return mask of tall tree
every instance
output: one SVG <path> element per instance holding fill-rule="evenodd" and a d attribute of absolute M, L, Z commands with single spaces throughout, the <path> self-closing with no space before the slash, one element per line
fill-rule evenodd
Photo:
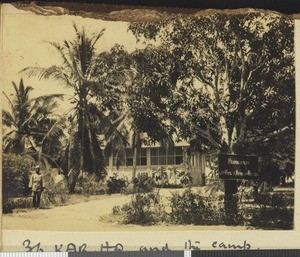
<path fill-rule="evenodd" d="M 150 46 L 145 49 L 139 50 L 129 53 L 125 49 L 117 45 L 110 52 L 102 53 L 98 56 L 98 63 L 95 76 L 99 78 L 99 83 L 104 83 L 104 88 L 110 88 L 110 93 L 107 98 L 103 98 L 103 91 L 97 87 L 93 88 L 94 94 L 99 98 L 98 102 L 105 106 L 109 106 L 110 114 L 110 122 L 105 133 L 108 153 L 120 158 L 120 162 L 125 162 L 121 159 L 126 159 L 126 153 L 125 148 L 131 146 L 133 151 L 133 179 L 136 175 L 137 156 L 142 144 L 149 144 L 159 142 L 165 145 L 173 144 L 172 139 L 172 127 L 168 124 L 165 110 L 166 106 L 165 100 L 171 89 L 169 85 L 165 85 L 165 81 L 161 72 L 164 71 L 164 67 L 158 66 L 156 60 L 160 58 L 168 59 L 164 51 Z"/>
<path fill-rule="evenodd" d="M 172 68 L 176 88 L 170 97 L 169 106 L 182 136 L 189 139 L 201 148 L 208 148 L 224 152 L 244 152 L 251 150 L 246 146 L 257 144 L 264 137 L 265 142 L 282 133 L 287 133 L 291 139 L 294 135 L 294 79 L 293 20 L 276 14 L 268 14 L 257 12 L 251 12 L 246 14 L 234 15 L 218 14 L 189 17 L 174 18 L 153 24 L 145 23 L 131 23 L 130 28 L 138 38 L 154 39 L 164 44 L 168 50 L 173 55 L 172 59 L 174 64 Z"/>
<path fill-rule="evenodd" d="M 89 172 L 97 175 L 99 179 L 103 178 L 106 174 L 103 153 L 101 147 L 101 143 L 98 139 L 98 133 L 101 114 L 101 110 L 98 110 L 95 106 L 91 92 L 91 88 L 98 82 L 92 75 L 96 62 L 96 45 L 99 40 L 104 34 L 104 28 L 98 33 L 91 36 L 87 35 L 84 27 L 80 31 L 74 23 L 75 38 L 71 41 L 66 40 L 61 44 L 54 42 L 49 42 L 57 51 L 61 58 L 61 65 L 54 65 L 48 68 L 34 67 L 25 68 L 22 72 L 26 72 L 29 76 L 37 76 L 41 79 L 53 79 L 61 82 L 63 86 L 74 89 L 74 96 L 72 102 L 75 105 L 69 119 L 71 123 L 71 127 L 69 141 L 66 148 L 65 164 L 66 173 L 69 174 L 70 191 L 74 190 L 80 172 Z"/>
<path fill-rule="evenodd" d="M 58 105 L 56 100 L 62 99 L 63 95 L 59 94 L 55 94 L 36 97 L 34 98 L 30 97 L 30 93 L 33 89 L 33 87 L 25 86 L 22 78 L 18 86 L 15 82 L 12 82 L 15 92 L 15 96 L 11 100 L 4 92 L 4 94 L 8 101 L 10 110 L 3 110 L 3 124 L 6 131 L 3 136 L 3 151 L 18 154 L 32 154 L 37 160 L 41 161 L 46 159 L 51 161 L 55 161 L 60 149 L 61 145 L 61 139 L 63 135 L 64 123 L 62 119 L 57 115 L 55 115 L 55 110 L 57 109 Z"/>

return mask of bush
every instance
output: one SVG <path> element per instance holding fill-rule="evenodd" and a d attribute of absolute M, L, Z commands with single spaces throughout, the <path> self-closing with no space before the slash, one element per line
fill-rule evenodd
<path fill-rule="evenodd" d="M 127 179 L 125 178 L 118 178 L 118 174 L 116 173 L 114 173 L 114 176 L 108 178 L 110 179 L 107 180 L 108 192 L 109 194 L 118 193 L 119 193 L 123 192 L 128 185 L 129 184 Z"/>
<path fill-rule="evenodd" d="M 281 229 L 293 229 L 293 218 L 294 210 L 293 208 L 281 207 L 267 206 L 263 206 L 259 208 L 258 212 L 254 213 L 251 220 L 250 224 L 255 227 Z"/>
<path fill-rule="evenodd" d="M 191 175 L 190 171 L 184 170 L 183 171 L 177 172 L 177 176 L 180 182 L 183 187 L 186 187 L 191 185 L 193 181 L 193 177 Z"/>
<path fill-rule="evenodd" d="M 46 173 L 43 177 L 44 181 L 44 185 L 45 189 L 42 194 L 41 203 L 41 207 L 46 208 L 52 205 L 57 206 L 65 205 L 68 201 L 70 197 L 68 191 L 68 189 L 67 184 L 65 180 L 63 180 L 57 183 L 55 183 L 53 178 L 51 177 L 50 173 Z"/>
<path fill-rule="evenodd" d="M 3 197 L 3 213 L 12 213 L 14 208 L 13 204 L 11 203 L 10 199 L 4 199 Z"/>
<path fill-rule="evenodd" d="M 135 193 L 134 184 L 129 182 L 128 182 L 126 187 L 122 190 L 122 193 L 126 195 L 130 194 L 134 194 Z"/>
<path fill-rule="evenodd" d="M 19 209 L 32 208 L 32 197 L 19 197 L 15 198 L 11 198 L 8 200 L 8 204 L 11 206 L 12 210 L 15 209 Z"/>
<path fill-rule="evenodd" d="M 171 209 L 170 218 L 171 222 L 178 224 L 183 224 L 206 225 L 216 225 L 223 224 L 224 222 L 225 215 L 223 207 L 223 200 L 210 197 L 204 197 L 197 193 L 193 193 L 191 189 L 186 189 L 181 195 L 177 192 L 173 193 L 170 199 L 170 205 Z"/>
<path fill-rule="evenodd" d="M 6 196 L 7 198 L 25 196 L 28 192 L 29 176 L 30 178 L 32 168 L 35 164 L 33 159 L 28 156 L 23 156 L 12 154 L 3 154 L 2 172 L 3 186 L 3 196 Z"/>
<path fill-rule="evenodd" d="M 164 206 L 161 203 L 161 198 L 158 194 L 150 193 L 144 194 L 136 194 L 132 196 L 130 203 L 123 205 L 120 209 L 116 207 L 113 210 L 115 214 L 120 213 L 123 217 L 123 223 L 128 224 L 134 224 L 147 225 L 156 224 L 162 222 L 166 220 L 166 214 Z"/>
<path fill-rule="evenodd" d="M 160 187 L 175 188 L 183 187 L 187 187 L 191 185 L 193 181 L 189 167 L 187 164 L 182 164 L 178 167 L 158 167 L 157 169 L 153 169 L 152 172 L 155 184 Z"/>
<path fill-rule="evenodd" d="M 167 184 L 168 184 L 169 180 L 168 174 L 167 173 L 166 168 L 162 167 L 158 167 L 157 169 L 153 169 L 152 172 L 152 176 L 157 187 L 158 186 L 163 186 Z"/>
<path fill-rule="evenodd" d="M 147 173 L 139 173 L 138 175 L 133 181 L 135 188 L 138 193 L 146 193 L 151 192 L 154 190 L 155 186 L 155 182 L 153 178 L 149 177 Z"/>
<path fill-rule="evenodd" d="M 293 193 L 289 195 L 285 193 L 276 193 L 272 194 L 265 194 L 259 195 L 256 199 L 256 203 L 260 205 L 257 211 L 253 213 L 252 218 L 250 221 L 250 225 L 257 227 L 271 228 L 278 229 L 293 229 L 294 211 L 294 202 Z"/>
<path fill-rule="evenodd" d="M 293 191 L 292 194 L 289 195 L 285 193 L 286 194 L 280 193 L 276 193 L 270 194 L 270 193 L 258 195 L 255 200 L 256 203 L 262 206 L 272 206 L 276 207 L 280 206 L 283 207 L 290 206 L 294 206 L 294 202 Z"/>
<path fill-rule="evenodd" d="M 28 188 L 29 178 L 31 174 L 30 171 L 35 164 L 34 160 L 28 156 L 23 156 L 12 154 L 3 154 L 2 171 L 2 181 L 3 189 L 2 187 L 3 203 L 3 213 L 11 212 L 13 207 L 12 207 L 11 203 L 8 203 L 8 199 L 14 197 L 20 197 L 28 195 L 30 193 Z"/>
<path fill-rule="evenodd" d="M 75 189 L 75 193 L 87 195 L 100 195 L 104 194 L 108 191 L 108 187 L 107 186 L 103 181 L 98 179 L 95 175 L 87 175 L 87 176 L 78 180 L 78 185 Z"/>

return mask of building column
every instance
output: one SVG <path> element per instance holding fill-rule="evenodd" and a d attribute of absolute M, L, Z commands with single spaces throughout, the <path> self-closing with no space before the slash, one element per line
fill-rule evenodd
<path fill-rule="evenodd" d="M 147 149 L 146 147 L 147 152 L 146 150 L 147 156 L 147 173 L 151 175 L 150 173 L 151 169 L 151 150 L 149 146 Z"/>
<path fill-rule="evenodd" d="M 191 160 L 193 168 L 192 173 L 194 180 L 193 184 L 196 186 L 203 185 L 203 174 L 205 174 L 205 154 L 198 152 L 196 152 L 192 158 Z"/>

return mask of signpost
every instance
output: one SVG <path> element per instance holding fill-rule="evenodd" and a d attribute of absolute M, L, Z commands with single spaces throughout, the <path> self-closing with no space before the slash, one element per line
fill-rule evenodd
<path fill-rule="evenodd" d="M 219 177 L 222 179 L 257 179 L 258 177 L 258 158 L 257 156 L 249 155 L 245 155 L 223 154 L 219 154 L 218 158 L 219 172 Z"/>
<path fill-rule="evenodd" d="M 237 181 L 243 179 L 258 179 L 258 157 L 251 155 L 245 155 L 223 154 L 218 154 L 219 177 L 224 180 L 225 192 L 225 204 L 226 220 L 226 224 L 231 225 L 235 224 L 236 217 L 238 212 L 238 208 L 237 203 L 238 203 L 237 190 L 238 185 Z"/>

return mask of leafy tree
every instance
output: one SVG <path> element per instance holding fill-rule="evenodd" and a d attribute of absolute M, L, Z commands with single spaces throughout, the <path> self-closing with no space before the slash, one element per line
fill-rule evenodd
<path fill-rule="evenodd" d="M 109 106 L 108 124 L 105 132 L 102 133 L 106 135 L 106 151 L 108 155 L 114 154 L 116 156 L 117 166 L 122 163 L 126 163 L 126 153 L 125 149 L 132 145 L 133 153 L 133 180 L 136 176 L 137 156 L 142 144 L 148 144 L 160 142 L 164 145 L 169 145 L 173 144 L 171 136 L 173 132 L 171 126 L 167 123 L 165 99 L 170 91 L 164 84 L 163 75 L 164 67 L 157 66 L 156 59 L 161 58 L 168 59 L 164 51 L 150 46 L 142 50 L 137 50 L 130 54 L 118 44 L 109 52 L 101 53 L 98 57 L 96 72 L 95 77 L 99 77 L 99 83 L 103 83 L 105 88 L 110 88 L 110 94 L 106 94 L 107 98 L 103 98 L 103 92 L 96 87 L 92 88 L 97 99 L 102 106 Z"/>
<path fill-rule="evenodd" d="M 294 138 L 294 78 L 293 21 L 288 18 L 274 14 L 266 14 L 258 12 L 233 15 L 219 14 L 188 17 L 184 16 L 162 21 L 154 24 L 146 23 L 131 23 L 130 28 L 139 40 L 143 36 L 147 39 L 161 41 L 171 55 L 173 66 L 168 65 L 164 60 L 157 60 L 158 65 L 170 68 L 169 73 L 174 74 L 172 82 L 167 76 L 163 77 L 175 85 L 175 89 L 169 99 L 170 114 L 182 137 L 190 140 L 195 146 L 204 150 L 209 149 L 234 153 L 253 152 L 257 153 L 259 148 L 265 148 L 268 153 L 273 152 L 271 148 L 276 139 L 283 140 L 276 143 L 278 153 L 280 146 L 288 138 L 290 143 Z M 288 144 L 289 154 L 294 152 L 293 144 Z"/>
<path fill-rule="evenodd" d="M 64 123 L 60 117 L 54 114 L 54 112 L 58 105 L 56 100 L 62 98 L 62 94 L 56 94 L 41 96 L 33 98 L 30 97 L 30 93 L 33 89 L 32 87 L 24 85 L 23 79 L 21 79 L 19 85 L 12 82 L 15 92 L 15 97 L 11 100 L 4 92 L 4 94 L 8 101 L 10 110 L 3 110 L 3 123 L 5 131 L 3 138 L 3 150 L 5 153 L 24 154 L 30 154 L 37 160 L 42 161 L 44 160 L 55 161 L 54 155 L 59 153 L 61 147 L 61 138 L 63 135 Z"/>
<path fill-rule="evenodd" d="M 106 174 L 103 153 L 101 149 L 101 143 L 98 139 L 98 129 L 101 122 L 102 112 L 96 107 L 95 102 L 91 93 L 91 89 L 97 82 L 92 75 L 96 63 L 96 44 L 105 32 L 103 28 L 99 33 L 89 36 L 83 27 L 80 31 L 74 23 L 75 36 L 74 40 L 70 41 L 65 40 L 62 44 L 51 42 L 50 43 L 61 57 L 61 65 L 54 65 L 48 68 L 34 67 L 26 68 L 22 71 L 25 72 L 30 76 L 37 76 L 41 79 L 53 79 L 59 81 L 63 86 L 74 89 L 74 96 L 71 100 L 75 107 L 68 113 L 71 126 L 69 133 L 69 138 L 63 160 L 63 165 L 65 172 L 69 179 L 70 187 L 70 191 L 74 190 L 80 172 L 89 172 L 97 175 L 99 179 L 103 178 Z"/>

